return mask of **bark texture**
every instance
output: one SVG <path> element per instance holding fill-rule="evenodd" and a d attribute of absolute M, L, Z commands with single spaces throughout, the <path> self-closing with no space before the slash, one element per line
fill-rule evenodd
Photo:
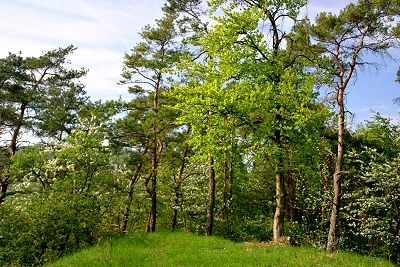
<path fill-rule="evenodd" d="M 184 176 L 183 174 L 185 167 L 188 154 L 189 147 L 187 143 L 185 143 L 182 157 L 177 179 L 175 181 L 174 191 L 174 195 L 172 199 L 172 205 L 173 209 L 172 212 L 171 229 L 175 231 L 177 223 L 177 218 L 179 203 L 182 194 L 181 191 L 181 186 L 184 180 Z"/>
<path fill-rule="evenodd" d="M 214 158 L 210 155 L 208 156 L 209 170 L 209 176 L 207 206 L 206 222 L 205 229 L 205 235 L 207 236 L 212 236 L 214 217 L 215 196 L 215 179 L 214 162 Z"/>
<path fill-rule="evenodd" d="M 345 120 L 345 114 L 343 100 L 344 89 L 340 88 L 338 94 L 339 115 L 338 124 L 338 135 L 337 154 L 336 159 L 335 170 L 333 180 L 333 184 L 334 194 L 331 214 L 330 225 L 328 236 L 327 245 L 327 251 L 332 252 L 336 248 L 337 244 L 337 226 L 338 216 L 340 208 L 341 193 L 341 178 L 343 165 L 344 155 L 344 148 L 343 146 L 344 142 Z"/>
<path fill-rule="evenodd" d="M 278 170 L 275 176 L 276 196 L 276 205 L 274 217 L 273 232 L 274 241 L 280 240 L 281 237 L 284 236 L 284 180 L 282 179 L 282 175 L 281 175 Z"/>
<path fill-rule="evenodd" d="M 140 162 L 137 166 L 134 174 L 130 180 L 128 184 L 128 194 L 123 213 L 122 223 L 121 230 L 122 234 L 125 234 L 127 230 L 127 227 L 130 215 L 130 209 L 133 199 L 134 187 L 138 180 L 139 180 L 140 174 L 143 164 L 143 162 Z M 147 149 L 145 147 L 145 149 L 141 154 L 141 156 L 143 156 L 147 153 Z"/>

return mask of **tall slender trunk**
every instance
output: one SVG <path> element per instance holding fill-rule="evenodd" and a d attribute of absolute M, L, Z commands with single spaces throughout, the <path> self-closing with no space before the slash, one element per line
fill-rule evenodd
<path fill-rule="evenodd" d="M 337 247 L 337 222 L 340 209 L 341 193 L 341 179 L 344 157 L 344 143 L 345 121 L 344 96 L 344 92 L 351 78 L 357 64 L 358 55 L 364 47 L 365 32 L 360 37 L 360 42 L 358 48 L 354 52 L 354 53 L 350 64 L 346 74 L 345 68 L 340 59 L 340 44 L 336 46 L 335 62 L 341 72 L 338 73 L 339 79 L 339 86 L 337 89 L 337 101 L 339 114 L 338 123 L 338 137 L 337 152 L 335 164 L 335 170 L 333 178 L 333 183 L 334 195 L 333 199 L 329 230 L 326 250 L 330 253 Z"/>
<path fill-rule="evenodd" d="M 343 100 L 344 92 L 344 88 L 339 88 L 337 98 L 339 111 L 338 126 L 338 135 L 337 154 L 335 166 L 335 170 L 333 180 L 334 196 L 333 200 L 329 231 L 328 235 L 327 248 L 326 248 L 328 252 L 332 252 L 336 248 L 337 244 L 337 224 L 338 216 L 340 208 L 341 194 L 341 178 L 343 165 L 344 155 L 344 142 L 345 120 L 344 102 Z"/>
<path fill-rule="evenodd" d="M 151 187 L 149 191 L 151 200 L 151 205 L 149 213 L 149 218 L 147 228 L 147 232 L 154 232 L 156 229 L 157 205 L 157 179 L 159 158 L 158 154 L 162 149 L 161 143 L 158 136 L 158 129 L 156 124 L 154 124 L 152 129 L 153 131 L 153 150 L 150 179 L 151 181 Z M 153 103 L 153 112 L 157 113 L 159 109 L 159 101 L 158 103 L 160 89 L 162 78 L 162 74 L 160 71 L 157 75 L 156 83 L 154 88 Z"/>
<path fill-rule="evenodd" d="M 228 209 L 231 214 L 233 207 L 233 184 L 234 180 L 233 163 L 233 159 L 234 151 L 233 142 L 232 140 L 231 157 L 229 163 L 229 176 L 228 199 Z"/>
<path fill-rule="evenodd" d="M 157 193 L 155 187 L 156 189 L 156 183 L 157 183 L 156 179 L 152 179 L 153 189 L 152 188 L 151 201 L 151 206 L 149 214 L 149 220 L 147 230 L 147 232 L 154 232 L 156 229 L 156 225 L 157 201 Z"/>
<path fill-rule="evenodd" d="M 8 153 L 9 159 L 16 153 L 17 147 L 18 137 L 20 133 L 22 126 L 22 122 L 24 118 L 27 107 L 27 103 L 22 103 L 24 104 L 21 104 L 20 112 L 18 120 L 19 120 L 17 124 L 14 129 L 12 136 Z"/>
<path fill-rule="evenodd" d="M 278 169 L 275 175 L 276 197 L 276 205 L 274 217 L 273 232 L 274 241 L 279 241 L 279 240 L 284 234 L 284 181 L 282 175 Z"/>
<path fill-rule="evenodd" d="M 171 225 L 171 230 L 174 231 L 175 231 L 177 223 L 178 208 L 179 202 L 180 193 L 178 188 L 177 190 L 175 185 L 174 192 L 175 190 L 174 195 L 172 199 L 172 204 L 173 210 L 172 208 Z"/>
<path fill-rule="evenodd" d="M 140 162 L 137 167 L 134 174 L 130 180 L 128 184 L 128 197 L 124 207 L 122 223 L 121 230 L 122 234 L 126 233 L 127 226 L 129 219 L 130 213 L 130 209 L 132 202 L 133 198 L 134 186 L 138 180 L 140 176 L 140 172 L 143 165 L 143 164 L 144 163 Z M 147 153 L 147 149 L 145 149 L 143 153 L 142 151 L 142 156 Z"/>
<path fill-rule="evenodd" d="M 281 138 L 282 138 L 281 130 L 276 130 L 275 135 L 275 141 L 277 142 L 279 149 L 278 161 L 275 174 L 275 191 L 276 205 L 274 217 L 273 230 L 273 237 L 275 242 L 279 241 L 279 240 L 284 234 L 284 200 L 285 196 L 284 185 L 284 175 L 282 174 L 283 166 L 283 147 Z M 278 115 L 277 118 L 279 120 L 283 119 Z"/>
<path fill-rule="evenodd" d="M 208 155 L 209 173 L 208 189 L 207 208 L 206 221 L 205 230 L 205 234 L 206 236 L 210 236 L 212 235 L 213 227 L 214 216 L 215 196 L 215 176 L 214 163 L 214 159 L 210 154 Z"/>
<path fill-rule="evenodd" d="M 228 204 L 227 208 L 228 216 L 228 225 L 229 233 L 232 234 L 233 232 L 233 227 L 234 223 L 232 213 L 233 215 L 233 184 L 234 180 L 233 163 L 233 159 L 234 151 L 233 142 L 232 140 L 231 156 L 229 160 L 229 174 L 228 193 L 228 198 L 227 200 Z"/>
<path fill-rule="evenodd" d="M 228 168 L 227 155 L 226 151 L 224 151 L 224 155 L 223 172 L 223 206 L 221 215 L 221 219 L 224 220 L 226 217 L 228 204 L 227 201 L 228 196 L 227 196 L 228 178 Z"/>
<path fill-rule="evenodd" d="M 181 161 L 180 170 L 179 168 L 178 176 L 175 182 L 174 191 L 174 195 L 172 199 L 172 208 L 173 206 L 172 214 L 172 218 L 171 227 L 172 231 L 174 231 L 176 227 L 177 223 L 177 216 L 178 212 L 179 200 L 181 196 L 181 186 L 184 180 L 184 178 L 183 173 L 185 168 L 187 156 L 188 156 L 188 152 L 189 148 L 188 143 L 185 143 L 184 147 L 183 154 Z"/>
<path fill-rule="evenodd" d="M 153 147 L 152 168 L 150 178 L 151 183 L 151 187 L 149 191 L 150 193 L 151 205 L 149 213 L 149 218 L 147 228 L 147 232 L 153 232 L 156 230 L 156 226 L 157 204 L 157 179 L 158 157 L 158 142 L 154 143 Z M 154 130 L 156 130 L 156 128 L 154 125 Z"/>
<path fill-rule="evenodd" d="M 148 217 L 148 221 L 146 229 L 147 232 L 154 232 L 156 229 L 156 220 L 157 204 L 156 199 L 157 201 L 157 194 L 155 188 L 156 188 L 156 184 L 155 179 L 152 179 L 152 187 L 150 197 L 151 200 L 151 204 Z"/>

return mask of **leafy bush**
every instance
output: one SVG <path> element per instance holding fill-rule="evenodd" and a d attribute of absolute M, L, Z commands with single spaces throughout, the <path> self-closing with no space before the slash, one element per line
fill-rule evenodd
<path fill-rule="evenodd" d="M 34 194 L 28 198 L 9 201 L 0 206 L 0 212 L 2 216 L 0 220 L 0 262 L 7 264 L 12 264 L 28 266 L 35 266 L 44 264 L 87 245 L 93 244 L 96 239 L 103 234 L 104 228 L 101 224 L 101 210 L 97 200 L 93 197 L 81 195 L 72 195 L 59 192 L 48 192 L 40 194 Z"/>
<path fill-rule="evenodd" d="M 400 156 L 390 160 L 386 158 L 373 149 L 366 148 L 359 157 L 365 157 L 366 155 L 372 160 L 369 162 L 361 162 L 361 168 L 359 176 L 356 178 L 358 182 L 358 186 L 348 193 L 344 195 L 344 200 L 346 204 L 343 208 L 345 212 L 345 217 L 348 228 L 345 233 L 345 246 L 351 249 L 370 254 L 379 255 L 384 255 L 395 261 L 399 261 L 400 241 Z"/>

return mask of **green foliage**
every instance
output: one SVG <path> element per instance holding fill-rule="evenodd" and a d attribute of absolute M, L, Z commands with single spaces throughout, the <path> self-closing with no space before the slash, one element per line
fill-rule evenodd
<path fill-rule="evenodd" d="M 119 197 L 117 192 L 119 184 L 115 176 L 119 174 L 110 168 L 113 162 L 111 153 L 103 144 L 105 136 L 102 126 L 96 118 L 80 118 L 80 129 L 76 129 L 62 142 L 56 143 L 53 149 L 44 149 L 40 146 L 32 147 L 19 151 L 13 158 L 9 173 L 14 177 L 15 195 L 9 197 L 5 203 L 0 206 L 2 216 L 1 221 L 0 232 L 2 247 L 0 254 L 1 261 L 6 264 L 39 265 L 53 260 L 61 256 L 93 243 L 114 231 L 109 225 L 118 221 L 113 209 L 118 211 Z M 118 179 L 124 178 L 120 173 Z"/>
<path fill-rule="evenodd" d="M 391 125 L 390 120 L 384 118 L 377 114 L 373 120 L 369 121 L 365 127 L 358 130 L 357 137 L 362 139 L 365 143 L 349 152 L 349 177 L 345 185 L 347 192 L 344 196 L 344 217 L 346 225 L 343 230 L 343 245 L 349 249 L 367 254 L 385 256 L 395 262 L 400 260 L 398 250 L 400 245 L 399 234 L 400 224 L 398 208 L 400 204 L 399 199 L 400 188 L 399 157 L 399 137 L 398 126 Z"/>
<path fill-rule="evenodd" d="M 333 251 L 337 244 L 337 226 L 342 194 L 341 189 L 344 159 L 344 149 L 346 142 L 344 138 L 346 125 L 345 102 L 345 90 L 355 74 L 367 64 L 375 64 L 368 59 L 368 54 L 387 55 L 390 48 L 397 46 L 396 21 L 399 15 L 398 1 L 384 1 L 386 0 L 368 1 L 361 0 L 356 3 L 350 3 L 343 9 L 337 15 L 323 12 L 318 15 L 314 24 L 310 27 L 302 27 L 308 30 L 311 42 L 304 42 L 308 47 L 312 47 L 314 52 L 319 58 L 318 68 L 329 78 L 325 84 L 331 87 L 335 97 L 338 110 L 337 158 L 335 168 L 333 186 L 334 196 L 332 204 L 332 213 L 327 245 L 327 251 Z"/>
<path fill-rule="evenodd" d="M 10 54 L 6 58 L 0 59 L 0 135 L 9 134 L 11 139 L 0 143 L 1 149 L 7 150 L 7 156 L 0 166 L 0 204 L 10 194 L 8 188 L 14 178 L 10 178 L 8 172 L 10 161 L 16 152 L 20 144 L 20 136 L 30 129 L 35 137 L 46 137 L 62 140 L 64 133 L 69 133 L 74 126 L 79 108 L 87 100 L 83 86 L 78 80 L 88 72 L 84 69 L 77 70 L 66 68 L 69 62 L 67 58 L 76 48 L 72 46 L 49 51 L 38 57 L 30 57 L 24 58 L 20 55 Z"/>
<path fill-rule="evenodd" d="M 399 157 L 389 161 L 371 149 L 366 149 L 363 153 L 367 154 L 370 159 L 368 165 L 362 164 L 359 179 L 359 186 L 345 196 L 348 204 L 344 208 L 346 212 L 346 218 L 349 228 L 349 236 L 345 240 L 346 244 L 352 249 L 365 253 L 376 255 L 384 255 L 395 262 L 399 261 L 398 249 L 400 245 L 399 235 L 400 223 L 398 210 L 399 202 L 398 196 L 400 192 Z M 354 237 L 353 241 L 350 237 Z"/>
<path fill-rule="evenodd" d="M 88 72 L 84 69 L 77 70 L 67 68 L 68 61 L 67 57 L 74 52 L 76 48 L 71 45 L 67 47 L 49 51 L 38 57 L 22 57 L 21 55 L 11 54 L 7 57 L 0 60 L 0 72 L 1 117 L 0 122 L 7 122 L 8 128 L 12 129 L 18 125 L 28 128 L 32 128 L 36 130 L 38 135 L 42 135 L 61 138 L 64 133 L 68 133 L 76 119 L 76 113 L 79 108 L 87 99 L 84 95 L 83 85 L 77 80 Z"/>
<path fill-rule="evenodd" d="M 17 192 L 23 193 L 35 191 L 39 191 L 44 189 L 51 183 L 54 178 L 48 170 L 48 162 L 53 156 L 53 152 L 44 146 L 40 145 L 30 146 L 18 151 L 13 157 L 11 163 L 9 170 L 10 182 L 15 184 L 14 190 Z"/>
<path fill-rule="evenodd" d="M 299 68 L 306 63 L 298 61 L 295 51 L 287 51 L 279 45 L 285 36 L 274 36 L 274 25 L 260 29 L 259 24 L 267 24 L 281 16 L 285 17 L 294 15 L 301 2 L 283 1 L 267 7 L 267 2 L 237 2 L 233 1 L 222 8 L 223 15 L 214 18 L 217 22 L 202 35 L 197 43 L 204 51 L 203 57 L 195 61 L 190 58 L 184 58 L 178 66 L 176 73 L 185 83 L 176 84 L 176 89 L 171 94 L 178 100 L 174 108 L 180 112 L 179 122 L 190 126 L 192 133 L 189 140 L 198 161 L 205 162 L 209 154 L 214 157 L 217 179 L 222 179 L 224 156 L 234 147 L 238 148 L 231 157 L 235 158 L 235 184 L 240 184 L 239 192 L 234 197 L 234 217 L 239 227 L 234 231 L 228 231 L 236 239 L 254 239 L 266 240 L 271 236 L 264 227 L 272 225 L 271 218 L 275 193 L 274 178 L 276 173 L 283 174 L 289 177 L 298 175 L 304 177 L 303 182 L 310 176 L 317 180 L 318 156 L 310 161 L 316 164 L 314 168 L 307 168 L 308 158 L 319 154 L 318 149 L 323 145 L 319 136 L 324 128 L 323 124 L 328 115 L 327 109 L 315 101 L 317 95 L 313 90 L 314 78 L 306 69 Z M 248 162 L 248 172 L 263 171 L 267 173 L 259 176 L 247 175 L 252 179 L 242 182 L 237 168 L 244 159 Z M 248 202 L 264 210 L 241 209 Z M 253 166 L 260 163 L 269 166 L 257 169 Z M 256 196 L 265 195 L 262 201 L 255 201 Z M 215 0 L 215 8 L 224 3 Z M 247 228 L 246 224 L 261 226 Z M 269 185 L 268 189 L 257 184 Z"/>
<path fill-rule="evenodd" d="M 384 117 L 377 112 L 372 119 L 366 121 L 366 125 L 357 129 L 356 136 L 362 139 L 364 145 L 375 149 L 381 154 L 385 154 L 387 157 L 392 158 L 397 156 L 399 152 L 399 135 L 398 130 L 399 126 L 392 124 L 389 118 Z"/>
<path fill-rule="evenodd" d="M 57 192 L 47 192 L 45 195 L 41 194 L 34 194 L 28 198 L 21 200 L 8 201 L 0 207 L 1 214 L 2 212 L 0 231 L 0 241 L 2 245 L 0 251 L 0 262 L 4 264 L 28 266 L 37 266 L 54 260 L 63 255 L 68 254 L 82 247 L 92 244 L 101 233 L 99 222 L 99 216 L 100 212 L 99 203 L 95 198 L 82 195 L 73 195 Z"/>

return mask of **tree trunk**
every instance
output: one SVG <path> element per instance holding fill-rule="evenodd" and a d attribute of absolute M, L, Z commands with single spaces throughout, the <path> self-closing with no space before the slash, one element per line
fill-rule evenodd
<path fill-rule="evenodd" d="M 157 204 L 157 180 L 158 164 L 159 160 L 158 153 L 162 151 L 162 146 L 160 141 L 158 137 L 158 131 L 157 126 L 155 123 L 153 126 L 153 152 L 151 173 L 150 177 L 151 183 L 151 189 L 149 190 L 150 194 L 151 202 L 151 207 L 149 213 L 149 218 L 147 228 L 147 232 L 154 232 L 156 229 Z M 158 100 L 162 76 L 161 72 L 158 73 L 156 83 L 154 88 L 153 105 L 153 112 L 158 112 L 159 106 Z"/>
<path fill-rule="evenodd" d="M 134 174 L 129 182 L 128 187 L 128 198 L 124 208 L 122 225 L 121 229 L 123 236 L 126 232 L 127 226 L 129 220 L 130 212 L 130 208 L 132 203 L 133 197 L 134 186 L 138 180 L 140 176 L 140 172 L 143 165 L 141 161 L 138 165 Z M 142 156 L 147 152 L 146 148 L 142 154 Z"/>
<path fill-rule="evenodd" d="M 2 175 L 4 177 L 0 177 L 0 204 L 2 204 L 3 203 L 6 196 L 6 195 L 8 188 L 8 179 L 6 177 Z"/>
<path fill-rule="evenodd" d="M 228 209 L 229 213 L 232 213 L 233 205 L 233 181 L 234 177 L 233 168 L 233 155 L 234 151 L 233 142 L 232 143 L 232 148 L 230 161 L 229 168 L 230 168 L 229 173 L 229 187 L 228 204 Z"/>
<path fill-rule="evenodd" d="M 276 130 L 275 135 L 275 142 L 277 142 L 279 148 L 278 161 L 276 169 L 275 177 L 276 199 L 276 205 L 274 217 L 273 229 L 273 233 L 274 241 L 277 242 L 284 234 L 284 199 L 285 195 L 284 190 L 284 175 L 282 174 L 283 166 L 283 147 L 281 138 L 282 138 L 281 130 Z M 282 119 L 279 114 L 276 119 L 280 120 Z"/>
<path fill-rule="evenodd" d="M 208 158 L 209 164 L 209 185 L 208 190 L 207 209 L 206 220 L 205 231 L 205 235 L 207 236 L 211 236 L 212 234 L 214 217 L 215 187 L 215 176 L 214 165 L 214 161 L 213 157 L 209 154 Z"/>
<path fill-rule="evenodd" d="M 147 232 L 154 232 L 156 229 L 156 225 L 157 203 L 157 193 L 156 189 L 157 185 L 157 179 L 158 157 L 158 143 L 156 138 L 153 147 L 152 169 L 150 178 L 151 182 L 151 189 L 149 190 L 150 194 L 151 202 L 151 207 L 149 213 L 149 217 L 147 229 Z M 156 132 L 156 128 L 154 125 L 154 129 Z"/>
<path fill-rule="evenodd" d="M 171 224 L 171 229 L 173 232 L 176 228 L 177 222 L 177 218 L 178 210 L 179 200 L 180 194 L 176 187 L 175 186 L 175 191 L 174 196 L 172 200 L 172 207 L 173 205 Z"/>
<path fill-rule="evenodd" d="M 280 170 L 277 170 L 276 175 L 275 186 L 276 184 L 276 207 L 275 211 L 273 229 L 273 233 L 274 241 L 276 242 L 280 240 L 280 239 L 284 234 L 284 180 L 280 172 Z"/>
<path fill-rule="evenodd" d="M 182 183 L 184 180 L 183 172 L 184 172 L 187 157 L 188 153 L 189 147 L 187 143 L 185 143 L 183 154 L 181 161 L 180 170 L 179 168 L 178 176 L 175 182 L 174 191 L 174 195 L 172 201 L 172 205 L 173 209 L 172 214 L 172 218 L 171 227 L 172 231 L 174 231 L 176 227 L 177 223 L 177 217 L 179 202 L 181 195 L 182 194 L 180 190 Z"/>
<path fill-rule="evenodd" d="M 151 203 L 151 208 L 149 214 L 149 219 L 148 223 L 147 232 L 154 232 L 156 229 L 156 220 L 157 204 L 156 199 L 157 201 L 156 183 L 157 183 L 156 179 L 152 179 L 152 186 Z"/>
<path fill-rule="evenodd" d="M 157 201 L 157 196 L 155 188 L 156 184 L 154 183 L 156 183 L 154 179 L 151 179 L 152 183 L 152 187 L 150 195 L 151 202 L 150 211 L 149 209 L 148 221 L 146 229 L 147 232 L 155 232 L 156 228 L 156 220 L 157 204 L 156 199 Z"/>
<path fill-rule="evenodd" d="M 224 153 L 223 176 L 223 206 L 221 215 L 221 219 L 223 220 L 226 218 L 227 208 L 228 207 L 227 200 L 228 196 L 227 196 L 228 178 L 228 167 L 226 151 Z"/>
<path fill-rule="evenodd" d="M 1 178 L 0 176 L 0 204 L 3 203 L 6 197 L 9 185 L 9 180 L 7 176 L 5 175 L 7 167 L 9 164 L 10 160 L 14 155 L 15 154 L 17 149 L 18 137 L 20 133 L 22 126 L 22 122 L 24 118 L 28 103 L 22 103 L 20 109 L 19 120 L 13 131 L 12 138 L 10 143 L 10 147 L 8 149 L 8 157 L 6 161 L 6 163 L 2 171 L 3 173 Z"/>
<path fill-rule="evenodd" d="M 341 177 L 343 165 L 344 153 L 344 142 L 345 120 L 345 116 L 343 96 L 344 94 L 344 88 L 339 88 L 337 101 L 338 101 L 339 114 L 338 123 L 338 135 L 337 154 L 335 166 L 335 170 L 333 179 L 334 195 L 331 215 L 329 233 L 328 235 L 327 246 L 326 248 L 329 253 L 333 252 L 337 245 L 337 222 L 340 208 L 341 192 Z"/>
<path fill-rule="evenodd" d="M 28 104 L 26 103 L 22 103 L 21 105 L 19 117 L 19 121 L 18 121 L 16 126 L 13 132 L 9 150 L 8 152 L 9 154 L 9 159 L 16 153 L 17 147 L 17 140 L 21 130 L 22 126 L 22 122 L 25 116 L 25 114 L 27 107 Z"/>

